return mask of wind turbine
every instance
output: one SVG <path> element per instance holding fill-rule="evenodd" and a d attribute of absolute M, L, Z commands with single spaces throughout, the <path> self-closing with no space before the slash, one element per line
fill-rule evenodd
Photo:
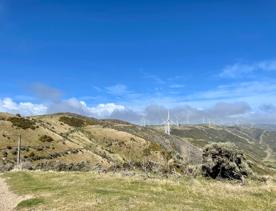
<path fill-rule="evenodd" d="M 146 120 L 144 116 L 141 121 L 142 121 L 142 126 L 145 127 L 146 127 Z"/>
<path fill-rule="evenodd" d="M 205 123 L 205 116 L 203 116 L 202 121 L 203 126 Z"/>
<path fill-rule="evenodd" d="M 211 127 L 211 121 L 212 120 L 208 119 L 208 126 Z"/>
<path fill-rule="evenodd" d="M 168 114 L 167 119 L 164 123 L 164 129 L 166 134 L 170 135 L 171 133 L 171 123 L 170 116 L 170 112 L 168 109 Z"/>

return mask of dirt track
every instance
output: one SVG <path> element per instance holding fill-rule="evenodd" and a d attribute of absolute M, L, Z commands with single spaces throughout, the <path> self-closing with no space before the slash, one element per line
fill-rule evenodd
<path fill-rule="evenodd" d="M 19 202 L 26 199 L 28 198 L 26 197 L 19 196 L 10 191 L 7 184 L 4 179 L 0 177 L 0 210 L 3 211 L 9 211 L 14 210 L 14 209 Z"/>
<path fill-rule="evenodd" d="M 259 142 L 259 144 L 262 144 L 266 146 L 266 151 L 265 149 L 266 157 L 262 160 L 265 161 L 269 161 L 272 155 L 273 151 L 268 144 L 264 144 L 263 136 L 265 135 L 266 131 L 264 130 L 260 137 Z"/>

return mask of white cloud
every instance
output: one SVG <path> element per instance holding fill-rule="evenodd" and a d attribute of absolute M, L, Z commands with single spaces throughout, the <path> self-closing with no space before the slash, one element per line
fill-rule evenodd
<path fill-rule="evenodd" d="M 108 117 L 112 112 L 117 111 L 115 110 L 121 111 L 125 109 L 125 106 L 113 103 L 99 104 L 93 107 L 88 106 L 85 101 L 79 101 L 78 99 L 74 98 L 69 98 L 71 99 L 63 100 L 58 102 L 52 103 L 49 107 L 47 111 L 49 113 L 66 112 L 70 112 L 84 115 L 96 117 L 101 118 Z"/>
<path fill-rule="evenodd" d="M 269 71 L 276 71 L 276 60 L 266 60 L 268 61 L 263 61 L 252 63 L 237 63 L 230 65 L 229 65 L 224 68 L 223 69 L 219 76 L 225 78 L 235 78 L 246 77 L 251 76 L 254 72 Z"/>
<path fill-rule="evenodd" d="M 3 112 L 7 112 L 15 114 L 16 113 L 20 113 L 24 115 L 36 115 L 46 113 L 48 107 L 42 104 L 35 104 L 28 102 L 23 102 L 17 103 L 10 98 L 3 98 L 5 99 L 0 99 L 0 111 Z"/>
<path fill-rule="evenodd" d="M 80 101 L 76 98 L 72 98 L 51 103 L 47 105 L 45 104 L 36 104 L 29 102 L 16 102 L 10 98 L 0 99 L 0 112 L 6 112 L 14 114 L 19 113 L 23 115 L 37 115 L 51 113 L 66 112 L 70 112 L 90 116 L 101 118 L 105 117 L 109 117 L 112 113 L 116 111 L 121 112 L 125 110 L 125 106 L 113 103 L 99 104 L 93 107 L 88 106 L 84 101 Z"/>
<path fill-rule="evenodd" d="M 138 111 L 126 107 L 122 105 L 113 103 L 99 104 L 95 106 L 89 106 L 83 101 L 79 101 L 78 99 L 74 98 L 63 100 L 57 103 L 53 103 L 50 105 L 36 104 L 29 102 L 16 102 L 10 98 L 0 99 L 0 112 L 19 113 L 23 115 L 35 115 L 60 112 L 70 112 L 93 117 L 100 118 L 108 118 L 119 119 L 136 123 L 142 123 L 142 119 L 146 120 L 148 124 L 160 124 L 166 119 L 168 108 L 158 105 L 152 105 Z M 192 123 L 201 123 L 203 119 L 210 119 L 213 121 L 218 121 L 221 123 L 233 123 L 237 120 L 241 120 L 244 122 L 267 123 L 274 123 L 276 120 L 276 112 L 274 104 L 260 106 L 258 110 L 253 111 L 248 103 L 242 102 L 221 102 L 205 108 L 198 108 L 186 105 L 178 106 L 170 108 L 171 118 L 174 122 L 178 121 L 184 123 L 188 120 Z"/>
<path fill-rule="evenodd" d="M 92 114 L 97 114 L 98 116 L 102 116 L 102 117 L 111 115 L 114 111 L 119 111 L 117 112 L 124 111 L 126 109 L 125 106 L 116 104 L 114 103 L 109 103 L 105 104 L 100 104 L 95 107 L 92 107 L 88 108 L 89 110 Z"/>

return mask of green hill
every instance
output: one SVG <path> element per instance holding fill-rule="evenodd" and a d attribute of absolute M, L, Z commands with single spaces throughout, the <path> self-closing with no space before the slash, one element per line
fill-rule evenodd
<path fill-rule="evenodd" d="M 186 164 L 191 161 L 196 164 L 201 162 L 201 150 L 190 143 L 179 138 L 167 135 L 156 130 L 149 128 L 142 127 L 121 121 L 109 120 L 99 120 L 95 119 L 68 113 L 28 117 L 14 116 L 9 114 L 1 113 L 0 142 L 1 159 L 0 163 L 1 169 L 8 170 L 14 167 L 16 162 L 17 146 L 18 135 L 21 135 L 22 139 L 21 155 L 23 164 L 32 169 L 77 170 L 114 170 L 123 168 L 140 169 L 147 171 L 166 172 L 177 169 L 181 172 Z"/>
<path fill-rule="evenodd" d="M 197 147 L 202 148 L 208 144 L 215 142 L 227 142 L 234 143 L 240 149 L 244 151 L 250 161 L 251 160 L 255 165 L 256 171 L 266 173 L 269 171 L 263 164 L 270 168 L 276 168 L 275 162 L 276 158 L 276 132 L 260 128 L 253 128 L 245 126 L 230 126 L 210 125 L 212 126 L 204 125 L 182 125 L 179 127 L 173 127 L 171 134 L 178 137 L 185 141 L 188 141 Z"/>

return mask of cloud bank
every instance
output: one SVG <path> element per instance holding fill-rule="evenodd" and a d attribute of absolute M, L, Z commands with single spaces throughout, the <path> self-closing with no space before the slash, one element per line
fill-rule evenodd
<path fill-rule="evenodd" d="M 123 105 L 113 103 L 99 104 L 95 106 L 88 106 L 86 103 L 75 98 L 71 98 L 66 100 L 62 100 L 48 104 L 36 104 L 29 102 L 16 102 L 10 98 L 0 99 L 0 112 L 18 113 L 25 115 L 33 115 L 48 114 L 62 112 L 70 112 L 92 117 L 101 118 L 118 119 L 127 121 L 138 124 L 142 124 L 145 120 L 147 124 L 161 124 L 166 120 L 169 109 L 161 105 L 150 105 L 138 111 L 133 110 Z M 273 105 L 262 105 L 257 112 L 253 112 L 251 107 L 246 102 L 238 102 L 232 103 L 220 102 L 210 107 L 202 109 L 186 105 L 169 108 L 171 119 L 172 121 L 185 124 L 188 123 L 206 123 L 210 121 L 220 124 L 229 124 L 234 123 L 238 120 L 244 121 L 245 123 L 251 121 L 257 122 L 264 121 L 264 117 L 266 117 L 266 123 L 270 122 L 271 123 L 275 122 L 276 118 L 276 107 Z"/>

